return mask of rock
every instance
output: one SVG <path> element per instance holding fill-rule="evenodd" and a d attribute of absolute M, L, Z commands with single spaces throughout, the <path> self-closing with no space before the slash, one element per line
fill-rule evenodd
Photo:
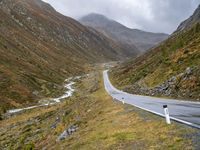
<path fill-rule="evenodd" d="M 174 76 L 172 77 L 167 81 L 170 85 L 175 83 L 173 82 L 176 82 L 176 77 Z"/>
<path fill-rule="evenodd" d="M 169 87 L 170 86 L 166 85 L 160 88 L 162 89 L 159 90 L 163 91 L 166 91 Z"/>
<path fill-rule="evenodd" d="M 57 117 L 56 120 L 56 122 L 60 122 L 61 121 L 60 117 Z"/>
<path fill-rule="evenodd" d="M 39 92 L 37 91 L 33 91 L 33 93 L 32 94 L 36 96 L 40 95 L 39 94 Z"/>
<path fill-rule="evenodd" d="M 171 89 L 167 89 L 169 90 L 165 91 L 165 95 L 167 96 L 171 95 Z"/>
<path fill-rule="evenodd" d="M 70 127 L 67 131 L 67 132 L 70 136 L 72 133 L 72 131 Z"/>
<path fill-rule="evenodd" d="M 60 141 L 65 139 L 68 135 L 67 131 L 65 130 L 57 139 L 57 141 Z"/>
<path fill-rule="evenodd" d="M 38 129 L 34 132 L 37 134 L 41 133 L 41 129 Z"/>
<path fill-rule="evenodd" d="M 185 72 L 186 72 L 187 76 L 188 75 L 192 74 L 192 68 L 190 67 L 188 67 Z"/>
<path fill-rule="evenodd" d="M 90 109 L 86 111 L 89 113 L 90 111 L 91 113 L 91 109 Z M 114 97 L 113 100 L 115 100 Z"/>
<path fill-rule="evenodd" d="M 178 61 L 178 64 L 183 64 L 183 61 Z"/>
<path fill-rule="evenodd" d="M 51 125 L 52 130 L 53 129 L 56 129 L 57 125 L 55 124 Z"/>
<path fill-rule="evenodd" d="M 56 141 L 60 141 L 65 139 L 69 136 L 73 134 L 73 133 L 77 131 L 78 127 L 78 125 L 73 125 L 71 126 L 66 130 L 58 137 Z"/>
<path fill-rule="evenodd" d="M 47 150 L 47 148 L 45 147 L 43 147 L 42 150 Z"/>
<path fill-rule="evenodd" d="M 56 129 L 57 126 L 61 121 L 60 117 L 56 117 L 56 119 L 55 123 L 50 126 L 52 129 Z"/>
<path fill-rule="evenodd" d="M 31 19 L 31 17 L 27 17 L 27 20 L 30 21 Z"/>
<path fill-rule="evenodd" d="M 183 77 L 185 74 L 183 73 L 179 73 L 181 74 L 177 75 L 176 79 L 179 78 Z"/>

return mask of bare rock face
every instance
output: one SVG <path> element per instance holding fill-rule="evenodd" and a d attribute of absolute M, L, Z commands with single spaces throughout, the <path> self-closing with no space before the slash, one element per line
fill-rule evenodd
<path fill-rule="evenodd" d="M 110 38 L 121 43 L 121 45 L 126 46 L 127 49 L 131 52 L 139 52 L 137 53 L 143 52 L 156 45 L 167 38 L 168 36 L 167 34 L 159 33 L 152 33 L 143 31 L 136 29 L 132 29 L 128 28 L 117 22 L 113 20 L 109 19 L 102 15 L 93 13 L 84 17 L 79 20 L 81 23 L 85 25 L 93 28 L 97 30 L 105 35 Z"/>

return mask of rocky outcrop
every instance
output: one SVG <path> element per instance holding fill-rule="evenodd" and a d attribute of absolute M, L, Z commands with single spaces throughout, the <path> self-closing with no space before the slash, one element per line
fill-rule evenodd
<path fill-rule="evenodd" d="M 200 93 L 197 92 L 197 89 L 200 89 L 200 80 L 196 78 L 200 72 L 200 66 L 195 66 L 197 67 L 188 67 L 184 72 L 172 77 L 161 84 L 153 88 L 149 88 L 146 86 L 140 86 L 142 85 L 137 83 L 131 86 L 127 86 L 129 87 L 125 88 L 125 91 L 130 92 L 136 94 L 146 95 L 153 96 L 161 96 L 178 98 L 187 99 L 191 99 L 195 100 L 200 101 Z"/>
<path fill-rule="evenodd" d="M 78 130 L 78 125 L 73 125 L 71 126 L 67 129 L 57 138 L 57 142 L 61 141 L 72 135 L 72 134 Z"/>

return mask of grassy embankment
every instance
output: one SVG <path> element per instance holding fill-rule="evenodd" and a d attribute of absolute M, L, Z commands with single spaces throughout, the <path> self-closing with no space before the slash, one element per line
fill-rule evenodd
<path fill-rule="evenodd" d="M 0 147 L 14 149 L 28 149 L 32 147 L 39 149 L 46 147 L 46 149 L 100 149 L 193 149 L 193 138 L 191 138 L 197 131 L 193 129 L 174 123 L 170 126 L 165 123 L 164 119 L 161 118 L 140 110 L 128 105 L 124 105 L 113 101 L 109 95 L 104 91 L 102 76 L 102 71 L 92 70 L 89 76 L 78 82 L 76 86 L 77 90 L 76 95 L 69 99 L 65 102 L 58 105 L 45 108 L 41 108 L 30 110 L 0 122 Z M 57 137 L 68 127 L 75 124 L 79 126 L 78 131 L 68 138 L 60 142 L 56 142 Z M 55 130 L 49 127 L 55 122 L 56 117 L 60 117 L 61 121 L 57 126 Z"/>
<path fill-rule="evenodd" d="M 199 77 L 200 69 L 200 24 L 196 24 L 193 28 L 173 35 L 167 40 L 145 54 L 135 59 L 130 60 L 125 62 L 117 67 L 114 68 L 110 74 L 112 81 L 114 85 L 121 89 L 126 89 L 130 92 L 137 92 L 134 94 L 144 94 L 137 88 L 153 89 L 157 86 L 159 86 L 165 82 L 172 77 L 176 78 L 171 89 L 172 92 L 168 94 L 169 97 L 185 99 L 197 100 L 200 99 L 200 75 Z M 189 66 L 192 70 L 189 76 L 181 76 L 181 73 L 185 73 L 185 71 Z M 156 96 L 167 96 L 165 95 L 159 94 Z M 158 93 L 154 93 L 155 96 Z M 152 94 L 151 92 L 148 93 Z"/>

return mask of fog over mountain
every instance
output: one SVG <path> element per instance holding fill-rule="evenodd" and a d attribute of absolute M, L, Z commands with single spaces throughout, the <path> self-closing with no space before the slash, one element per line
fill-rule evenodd
<path fill-rule="evenodd" d="M 88 1 L 78 0 L 56 0 L 58 1 L 52 0 L 43 0 L 54 6 L 55 9 L 65 15 L 78 19 L 92 12 L 98 13 L 106 16 L 118 22 L 131 28 L 135 28 L 147 31 L 153 32 L 172 33 L 177 27 L 181 21 L 191 16 L 194 11 L 200 2 L 200 0 L 175 0 L 177 1 L 171 0 L 141 0 L 143 1 L 135 0 L 125 0 L 121 1 L 115 0 L 92 0 Z"/>
<path fill-rule="evenodd" d="M 117 42 L 117 43 L 121 43 L 125 49 L 129 49 L 127 50 L 132 51 L 144 52 L 149 49 L 153 47 L 163 41 L 168 38 L 168 34 L 158 33 L 147 32 L 140 30 L 136 29 L 132 29 L 128 28 L 125 26 L 100 14 L 97 14 L 93 13 L 83 17 L 79 20 L 83 25 L 91 27 L 102 33 L 109 38 Z"/>

